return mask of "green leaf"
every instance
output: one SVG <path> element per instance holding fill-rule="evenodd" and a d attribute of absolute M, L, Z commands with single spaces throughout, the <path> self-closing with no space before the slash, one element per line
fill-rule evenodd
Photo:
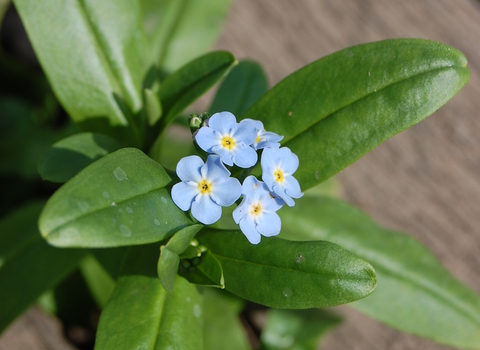
<path fill-rule="evenodd" d="M 238 305 L 239 303 L 227 294 L 218 290 L 211 288 L 204 288 L 204 323 L 203 327 L 204 331 L 204 349 L 211 349 L 246 350 L 251 349 L 247 336 L 238 315 L 241 310 L 242 304 Z"/>
<path fill-rule="evenodd" d="M 175 233 L 168 242 L 165 247 L 176 254 L 181 255 L 188 247 L 195 236 L 204 226 L 201 224 L 194 224 L 196 225 L 189 226 L 182 229 Z"/>
<path fill-rule="evenodd" d="M 165 239 L 180 229 L 192 223 L 170 198 L 169 191 L 164 188 L 171 180 L 163 168 L 140 151 L 133 148 L 124 148 L 104 157 L 87 167 L 60 188 L 48 201 L 39 220 L 41 234 L 52 244 L 58 246 L 83 247 L 110 247 L 155 242 Z"/>
<path fill-rule="evenodd" d="M 0 221 L 0 313 L 0 332 L 4 330 L 11 322 L 31 305 L 46 291 L 52 288 L 73 270 L 85 254 L 83 250 L 63 249 L 53 248 L 42 240 L 37 228 L 37 219 L 42 206 L 38 203 L 33 203 L 20 209 Z"/>
<path fill-rule="evenodd" d="M 228 70 L 237 62 L 231 53 L 223 51 L 217 51 L 202 56 L 190 62 L 165 79 L 160 90 L 160 98 L 163 110 L 163 116 L 160 120 L 160 129 L 162 129 L 173 121 L 175 117 L 223 77 Z"/>
<path fill-rule="evenodd" d="M 231 0 L 204 0 L 200 2 L 189 0 L 141 0 L 145 27 L 152 49 L 153 56 L 158 64 L 163 68 L 169 71 L 176 70 L 193 58 L 205 53 L 213 45 L 221 30 L 223 21 L 227 14 Z"/>
<path fill-rule="evenodd" d="M 263 238 L 259 245 L 251 245 L 240 231 L 227 231 L 208 229 L 203 229 L 196 237 L 200 243 L 206 246 L 220 262 L 223 269 L 225 281 L 225 289 L 245 299 L 271 307 L 298 309 L 325 307 L 343 304 L 368 296 L 375 288 L 376 282 L 375 271 L 369 264 L 348 251 L 334 244 L 327 242 L 296 242 L 275 238 Z"/>
<path fill-rule="evenodd" d="M 181 278 L 176 279 L 173 293 L 166 293 L 158 279 L 155 267 L 158 256 L 158 245 L 152 245 L 132 247 L 126 260 L 115 290 L 100 318 L 95 348 L 104 350 L 113 349 L 117 350 L 128 349 L 168 349 L 169 347 L 181 349 L 202 349 L 202 297 L 195 287 Z"/>
<path fill-rule="evenodd" d="M 39 163 L 38 170 L 43 179 L 55 182 L 66 182 L 87 166 L 106 155 L 125 146 L 124 144 L 106 135 L 89 133 L 79 133 L 66 138 L 54 144 L 50 150 L 48 150 Z"/>
<path fill-rule="evenodd" d="M 141 10 L 138 2 L 127 0 L 107 0 L 103 1 L 89 0 L 47 0 L 43 1 L 29 0 L 15 0 L 14 2 L 39 60 L 58 98 L 71 117 L 83 130 L 106 133 L 134 145 L 142 145 L 142 122 L 134 119 L 134 114 L 139 114 L 142 107 L 142 88 L 148 71 L 153 62 L 149 57 L 148 41 L 141 24 Z"/>
<path fill-rule="evenodd" d="M 305 190 L 331 177 L 389 138 L 426 118 L 438 109 L 462 89 L 469 79 L 470 71 L 466 68 L 467 60 L 461 52 L 444 44 L 420 39 L 394 39 L 351 47 L 325 57 L 297 71 L 279 83 L 245 113 L 242 117 L 262 120 L 266 129 L 285 136 L 282 144 L 298 155 L 300 164 L 295 176 Z"/>
<path fill-rule="evenodd" d="M 164 246 L 160 246 L 160 257 L 157 266 L 157 270 L 158 276 L 163 287 L 167 292 L 173 292 L 174 283 L 177 273 L 180 261 L 179 255 L 168 249 Z"/>
<path fill-rule="evenodd" d="M 162 284 L 166 291 L 172 292 L 180 261 L 180 256 L 189 246 L 196 233 L 204 226 L 200 224 L 188 226 L 175 233 L 165 246 L 161 246 L 160 251 L 160 257 L 158 261 L 157 268 L 158 275 Z"/>
<path fill-rule="evenodd" d="M 156 93 L 150 89 L 144 89 L 145 108 L 145 112 L 147 117 L 147 123 L 151 126 L 156 124 L 159 120 L 163 113 L 161 104 Z"/>
<path fill-rule="evenodd" d="M 208 251 L 202 253 L 200 257 L 196 257 L 189 260 L 182 260 L 179 271 L 178 270 L 179 275 L 185 278 L 191 283 L 199 285 L 222 288 L 225 288 L 225 284 L 224 279 L 222 266 L 216 257 Z"/>
<path fill-rule="evenodd" d="M 267 311 L 267 323 L 261 334 L 261 339 L 265 350 L 289 349 L 290 350 L 306 350 L 317 349 L 321 338 L 329 331 L 340 324 L 341 318 L 333 313 L 322 310 L 285 310 L 271 309 Z"/>
<path fill-rule="evenodd" d="M 95 301 L 100 309 L 104 308 L 113 292 L 115 285 L 115 281 L 95 258 L 91 255 L 87 255 L 80 263 L 80 271 Z"/>
<path fill-rule="evenodd" d="M 374 265 L 378 276 L 378 287 L 370 297 L 352 304 L 352 306 L 368 315 L 403 331 L 415 334 L 445 344 L 461 348 L 479 348 L 480 340 L 480 297 L 453 277 L 426 248 L 414 239 L 404 234 L 382 228 L 361 212 L 347 204 L 332 198 L 321 198 L 305 197 L 298 201 L 294 207 L 279 212 L 283 226 L 281 236 L 289 239 L 304 240 L 318 239 L 332 241 L 354 252 Z"/>
<path fill-rule="evenodd" d="M 242 61 L 231 70 L 220 86 L 208 113 L 213 114 L 219 112 L 228 111 L 239 117 L 255 102 L 263 95 L 267 92 L 268 88 L 267 79 L 261 66 L 253 61 Z"/>

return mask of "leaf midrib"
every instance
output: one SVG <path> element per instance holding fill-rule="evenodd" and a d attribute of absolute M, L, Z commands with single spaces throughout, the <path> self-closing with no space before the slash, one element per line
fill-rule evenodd
<path fill-rule="evenodd" d="M 375 90 L 352 101 L 332 111 L 320 119 L 307 126 L 296 134 L 282 140 L 282 146 L 286 145 L 287 143 L 305 133 L 311 128 L 337 113 L 338 112 L 370 96 L 378 93 L 390 87 L 416 77 L 438 71 L 442 71 L 447 69 L 451 69 L 466 68 L 466 66 L 451 65 L 453 66 L 444 66 L 430 70 L 423 71 L 385 85 L 380 88 Z"/>
<path fill-rule="evenodd" d="M 176 1 L 181 1 L 179 10 L 178 10 L 171 26 L 167 31 L 167 35 L 165 36 L 165 40 L 162 46 L 161 47 L 160 56 L 158 59 L 157 63 L 159 67 L 161 67 L 164 61 L 167 56 L 167 49 L 173 37 L 176 30 L 181 22 L 182 17 L 185 12 L 186 4 L 188 0 L 173 0 Z"/>
<path fill-rule="evenodd" d="M 473 320 L 477 323 L 480 323 L 480 320 L 473 314 L 469 310 L 469 305 L 465 305 L 461 300 L 460 303 L 454 302 L 452 303 L 449 294 L 441 293 L 440 288 L 431 289 L 431 283 L 421 283 L 424 279 L 416 274 L 416 270 L 407 269 L 400 263 L 395 260 L 388 260 L 392 268 L 387 270 L 382 263 L 382 258 L 378 258 L 374 255 L 379 255 L 373 250 L 365 248 L 363 250 L 355 254 L 367 260 L 375 266 L 375 270 L 397 278 L 398 279 L 409 282 L 408 284 L 415 286 L 442 300 L 447 300 L 449 305 L 451 305 L 462 314 L 467 316 L 469 319 Z M 374 224 L 373 230 L 384 230 L 375 225 Z M 408 273 L 402 273 L 398 271 L 408 270 Z M 305 226 L 308 232 L 309 230 L 308 225 Z M 408 277 L 414 276 L 414 279 Z M 341 242 L 337 243 L 341 245 Z M 355 252 L 355 249 L 351 250 Z"/>
<path fill-rule="evenodd" d="M 339 278 L 334 273 L 328 272 L 322 274 L 318 273 L 307 272 L 290 268 L 273 265 L 267 265 L 245 260 L 242 260 L 222 255 L 212 251 L 212 252 L 216 257 L 220 257 L 222 259 L 234 261 L 238 263 L 248 264 L 262 267 L 263 268 L 268 268 L 285 270 L 297 273 L 300 273 L 308 275 L 318 275 L 322 276 Z M 346 278 L 342 276 L 341 279 L 352 281 L 375 281 L 371 278 Z"/>
<path fill-rule="evenodd" d="M 92 214 L 107 210 L 113 206 L 110 205 L 108 206 L 103 207 L 87 212 L 86 212 L 67 221 L 56 227 L 44 236 L 46 238 L 50 235 L 62 228 L 68 225 L 73 221 L 76 221 L 81 219 Z M 166 187 L 159 187 L 136 195 L 119 201 L 115 201 L 115 204 L 121 204 L 128 201 L 142 196 L 147 195 L 155 191 L 161 190 L 165 188 Z"/>
<path fill-rule="evenodd" d="M 110 81 L 116 86 L 118 94 L 129 113 L 123 113 L 121 107 L 117 106 L 118 110 L 125 118 L 128 122 L 131 129 L 139 141 L 141 140 L 140 133 L 139 129 L 132 119 L 131 112 L 125 102 L 125 89 L 119 78 L 115 73 L 115 71 L 112 67 L 112 63 L 108 58 L 105 47 L 102 45 L 96 29 L 91 20 L 88 12 L 83 0 L 78 0 L 85 24 L 92 35 L 93 40 L 96 47 L 100 48 L 100 50 L 96 50 L 97 54 L 101 56 L 101 62 L 105 62 L 107 64 L 102 64 L 102 67 L 106 70 L 108 70 L 108 76 L 111 77 Z"/>

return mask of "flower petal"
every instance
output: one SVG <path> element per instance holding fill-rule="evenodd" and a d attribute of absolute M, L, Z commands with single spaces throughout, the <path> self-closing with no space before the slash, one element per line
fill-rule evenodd
<path fill-rule="evenodd" d="M 239 224 L 239 221 L 248 213 L 247 209 L 248 207 L 245 196 L 242 200 L 242 201 L 239 206 L 237 206 L 233 212 L 233 218 L 236 224 Z"/>
<path fill-rule="evenodd" d="M 242 186 L 242 194 L 252 199 L 253 200 L 258 199 L 259 195 L 255 195 L 258 191 L 259 187 L 264 189 L 264 190 L 268 191 L 268 189 L 265 184 L 258 180 L 255 176 L 251 175 L 246 178 L 245 179 Z"/>
<path fill-rule="evenodd" d="M 290 149 L 286 147 L 283 147 L 278 150 L 278 154 L 281 158 L 282 162 L 281 163 L 281 167 L 285 175 L 290 175 L 294 173 L 297 169 L 299 165 L 299 160 L 297 155 L 293 153 Z"/>
<path fill-rule="evenodd" d="M 207 159 L 205 166 L 202 167 L 201 172 L 202 177 L 213 183 L 220 181 L 229 177 L 231 173 L 226 168 L 221 161 L 220 156 L 216 155 L 210 155 Z"/>
<path fill-rule="evenodd" d="M 240 196 L 242 192 L 242 187 L 238 179 L 234 178 L 226 178 L 226 179 L 212 184 L 212 190 L 210 194 L 212 199 L 219 205 L 224 206 L 229 206 L 233 204 Z"/>
<path fill-rule="evenodd" d="M 264 149 L 262 154 L 261 161 L 262 172 L 263 174 L 268 173 L 272 173 L 272 177 L 273 176 L 273 172 L 274 170 L 277 166 L 280 161 L 280 160 L 278 152 L 280 150 L 271 148 L 267 148 L 265 149 Z M 265 178 L 264 181 L 266 181 Z"/>
<path fill-rule="evenodd" d="M 257 220 L 257 224 L 256 228 L 259 233 L 264 236 L 269 237 L 274 236 L 279 234 L 281 229 L 281 221 L 279 216 L 275 213 L 263 213 L 263 215 Z"/>
<path fill-rule="evenodd" d="M 245 168 L 249 168 L 255 165 L 258 159 L 258 156 L 256 152 L 252 147 L 248 146 L 243 143 L 238 143 L 236 147 L 233 152 L 233 161 L 238 167 Z"/>
<path fill-rule="evenodd" d="M 298 181 L 292 176 L 287 176 L 284 181 L 285 192 L 290 196 L 294 198 L 301 198 L 303 195 Z"/>
<path fill-rule="evenodd" d="M 190 209 L 193 202 L 195 198 L 199 193 L 198 186 L 192 183 L 190 184 L 183 182 L 174 185 L 171 192 L 172 198 L 174 202 L 181 210 L 186 211 Z"/>
<path fill-rule="evenodd" d="M 257 132 L 263 131 L 264 130 L 264 126 L 262 122 L 258 120 L 254 120 L 249 118 L 243 119 L 250 121 L 254 126 Z"/>
<path fill-rule="evenodd" d="M 178 163 L 176 168 L 176 172 L 178 176 L 181 180 L 186 182 L 189 181 L 200 182 L 201 178 L 200 169 L 204 164 L 201 158 L 197 156 L 189 156 L 181 159 Z"/>
<path fill-rule="evenodd" d="M 259 149 L 263 149 L 268 147 L 273 148 L 277 148 L 277 150 L 280 146 L 280 142 L 284 137 L 272 132 L 268 132 L 264 131 L 265 132 L 260 132 L 258 136 L 260 137 L 260 142 L 254 144 L 254 148 L 257 150 Z"/>
<path fill-rule="evenodd" d="M 287 194 L 285 192 L 285 188 L 279 185 L 274 185 L 273 188 L 273 192 L 277 195 L 283 200 L 284 200 L 287 205 L 291 207 L 295 205 L 295 203 L 293 199 Z"/>
<path fill-rule="evenodd" d="M 233 166 L 233 152 L 231 152 L 221 146 L 216 146 L 212 148 L 212 152 L 220 156 L 222 162 L 230 166 Z"/>
<path fill-rule="evenodd" d="M 230 135 L 231 132 L 237 125 L 235 116 L 229 112 L 222 112 L 216 113 L 208 120 L 208 127 L 218 132 L 223 136 L 226 135 Z"/>
<path fill-rule="evenodd" d="M 267 171 L 265 168 L 264 170 L 262 165 L 262 179 L 267 186 L 270 191 L 273 192 L 274 192 L 273 188 L 276 184 L 278 187 L 278 184 L 275 179 L 275 177 L 273 171 Z"/>
<path fill-rule="evenodd" d="M 192 209 L 191 211 L 193 216 L 199 221 L 204 224 L 209 225 L 214 223 L 220 219 L 222 212 L 221 207 L 214 202 L 212 200 L 209 195 L 198 195 L 195 200 L 192 204 Z"/>
<path fill-rule="evenodd" d="M 256 126 L 253 120 L 249 119 L 245 119 L 240 122 L 237 126 L 233 135 L 234 138 L 236 142 L 244 142 L 246 146 L 247 145 L 251 145 L 255 142 L 257 135 L 257 131 Z"/>
<path fill-rule="evenodd" d="M 239 225 L 241 230 L 251 244 L 257 244 L 261 241 L 261 236 L 257 231 L 255 227 L 255 224 L 253 219 L 246 218 L 242 220 L 241 220 Z"/>
<path fill-rule="evenodd" d="M 211 153 L 212 153 L 212 148 L 219 145 L 221 136 L 219 133 L 212 129 L 204 126 L 200 128 L 195 136 L 195 140 L 200 147 L 201 148 L 205 151 Z"/>
<path fill-rule="evenodd" d="M 275 212 L 282 208 L 285 203 L 284 200 L 276 196 L 274 196 L 274 198 L 271 197 L 269 192 L 269 198 L 264 201 L 264 210 L 267 212 Z"/>

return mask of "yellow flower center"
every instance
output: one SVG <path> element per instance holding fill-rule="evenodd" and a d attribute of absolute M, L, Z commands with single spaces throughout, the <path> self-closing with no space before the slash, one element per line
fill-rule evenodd
<path fill-rule="evenodd" d="M 202 180 L 199 184 L 198 187 L 201 194 L 207 194 L 211 192 L 212 187 L 211 183 L 206 180 Z"/>
<path fill-rule="evenodd" d="M 255 143 L 257 143 L 257 144 L 262 141 L 262 139 L 259 134 L 256 138 Z"/>
<path fill-rule="evenodd" d="M 235 146 L 235 142 L 234 139 L 229 136 L 224 136 L 221 141 L 222 146 L 228 150 L 232 150 Z"/>
<path fill-rule="evenodd" d="M 274 172 L 274 177 L 276 181 L 276 182 L 280 183 L 280 184 L 284 182 L 284 175 L 282 170 L 280 169 L 276 169 Z"/>
<path fill-rule="evenodd" d="M 262 209 L 260 204 L 256 203 L 251 206 L 250 214 L 253 216 L 257 216 L 261 214 L 261 211 Z"/>

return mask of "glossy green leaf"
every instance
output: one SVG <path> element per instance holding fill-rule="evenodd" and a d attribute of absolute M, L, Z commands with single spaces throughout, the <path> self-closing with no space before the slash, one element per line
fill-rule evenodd
<path fill-rule="evenodd" d="M 71 117 L 83 130 L 106 133 L 134 145 L 140 145 L 142 141 L 141 127 L 142 122 L 134 119 L 134 115 L 140 112 L 142 105 L 142 88 L 148 71 L 153 62 L 149 56 L 148 41 L 142 27 L 141 10 L 138 2 L 127 0 L 107 0 L 103 1 L 89 0 L 46 0 L 42 1 L 30 0 L 15 0 L 14 2 L 39 60 L 58 98 Z"/>
<path fill-rule="evenodd" d="M 294 207 L 279 212 L 283 225 L 281 236 L 290 239 L 304 240 L 318 239 L 331 241 L 354 252 L 374 265 L 378 278 L 378 287 L 372 295 L 351 305 L 357 309 L 398 329 L 456 347 L 478 349 L 480 342 L 480 297 L 453 277 L 426 248 L 414 239 L 404 234 L 385 229 L 379 226 L 363 213 L 347 204 L 332 198 L 321 198 L 305 197 L 298 201 Z"/>
<path fill-rule="evenodd" d="M 204 0 L 200 2 L 193 0 L 141 0 L 145 29 L 150 41 L 153 55 L 157 63 L 164 69 L 171 71 L 179 68 L 193 58 L 205 53 L 214 43 L 220 32 L 223 20 L 226 16 L 231 0 Z"/>
<path fill-rule="evenodd" d="M 155 267 L 158 256 L 158 245 L 152 245 L 132 247 L 123 267 L 121 274 L 114 292 L 100 318 L 95 348 L 104 350 L 113 349 L 117 350 L 128 349 L 167 349 L 175 346 L 179 349 L 202 349 L 202 313 L 203 305 L 201 295 L 194 286 L 179 277 L 176 281 L 173 293 L 167 293 L 163 288 L 158 278 Z"/>
<path fill-rule="evenodd" d="M 267 322 L 261 334 L 261 340 L 265 350 L 275 350 L 279 349 L 294 350 L 308 350 L 317 349 L 321 338 L 329 331 L 340 324 L 341 318 L 333 313 L 322 310 L 285 310 L 271 309 L 267 311 Z"/>
<path fill-rule="evenodd" d="M 106 155 L 125 146 L 124 144 L 106 135 L 90 133 L 79 133 L 66 138 L 54 144 L 51 149 L 47 151 L 40 161 L 38 166 L 38 170 L 43 179 L 55 182 L 66 182 L 87 166 Z"/>
<path fill-rule="evenodd" d="M 179 255 L 168 249 L 164 246 L 160 246 L 160 257 L 157 266 L 157 270 L 158 276 L 163 287 L 167 292 L 173 292 L 174 283 L 177 273 L 179 267 L 180 259 Z"/>
<path fill-rule="evenodd" d="M 295 175 L 304 190 L 322 182 L 351 164 L 385 140 L 419 122 L 434 112 L 460 91 L 470 78 L 470 71 L 466 68 L 467 60 L 461 52 L 444 44 L 420 39 L 394 39 L 351 47 L 325 57 L 297 71 L 279 83 L 245 113 L 242 117 L 262 120 L 266 129 L 285 136 L 282 145 L 288 147 L 299 156 L 300 165 Z"/>
<path fill-rule="evenodd" d="M 217 51 L 202 56 L 190 62 L 166 78 L 163 82 L 160 91 L 160 98 L 163 110 L 163 117 L 159 120 L 162 128 L 171 123 L 175 117 L 223 77 L 226 72 L 237 62 L 231 53 L 223 51 Z"/>
<path fill-rule="evenodd" d="M 191 283 L 206 286 L 222 288 L 225 288 L 225 285 L 222 267 L 218 259 L 214 255 L 207 251 L 202 253 L 200 257 L 196 257 L 188 260 L 182 260 L 178 273 Z"/>
<path fill-rule="evenodd" d="M 253 61 L 242 61 L 231 70 L 220 86 L 208 113 L 213 114 L 219 112 L 228 111 L 239 117 L 255 102 L 268 91 L 267 78 L 261 66 Z"/>
<path fill-rule="evenodd" d="M 344 304 L 367 296 L 375 289 L 376 283 L 375 272 L 371 265 L 339 246 L 328 242 L 296 242 L 275 238 L 263 238 L 259 245 L 251 245 L 240 231 L 227 231 L 208 229 L 204 229 L 195 237 L 212 252 L 222 265 L 225 282 L 225 289 L 245 299 L 271 307 L 298 309 L 324 307 Z"/>
<path fill-rule="evenodd" d="M 88 166 L 72 179 L 61 187 L 48 201 L 39 220 L 41 234 L 52 244 L 57 246 L 86 247 L 110 247 L 155 242 L 165 239 L 180 229 L 192 223 L 170 198 L 169 191 L 164 188 L 171 180 L 163 168 L 140 151 L 133 148 L 124 148 L 108 155 Z"/>
<path fill-rule="evenodd" d="M 185 251 L 192 241 L 197 233 L 203 228 L 203 224 L 194 224 L 196 225 L 189 226 L 182 229 L 173 235 L 166 245 L 166 248 L 175 253 L 180 255 Z"/>
<path fill-rule="evenodd" d="M 159 120 L 163 113 L 161 104 L 156 93 L 150 89 L 144 89 L 145 108 L 145 112 L 147 119 L 148 125 L 155 125 Z"/>
<path fill-rule="evenodd" d="M 204 226 L 197 223 L 197 225 L 188 226 L 175 233 L 165 246 L 161 246 L 160 251 L 160 257 L 158 261 L 157 268 L 158 275 L 162 284 L 166 291 L 172 292 L 180 261 L 180 256 L 189 246 L 196 233 Z"/>
<path fill-rule="evenodd" d="M 31 305 L 46 291 L 52 288 L 73 270 L 85 254 L 83 250 L 71 249 L 59 249 L 49 246 L 40 236 L 37 226 L 37 219 L 41 209 L 41 205 L 37 203 L 26 206 L 3 219 L 0 223 L 0 315 L 0 332 L 4 330 L 11 322 Z"/>
<path fill-rule="evenodd" d="M 91 255 L 87 255 L 80 263 L 80 271 L 97 305 L 102 309 L 104 308 L 113 292 L 115 285 L 115 281 L 95 258 Z"/>
<path fill-rule="evenodd" d="M 225 293 L 213 288 L 204 288 L 204 323 L 203 327 L 204 331 L 204 349 L 211 349 L 246 350 L 251 349 L 245 330 L 239 318 L 239 313 L 242 307 L 242 303 Z"/>

